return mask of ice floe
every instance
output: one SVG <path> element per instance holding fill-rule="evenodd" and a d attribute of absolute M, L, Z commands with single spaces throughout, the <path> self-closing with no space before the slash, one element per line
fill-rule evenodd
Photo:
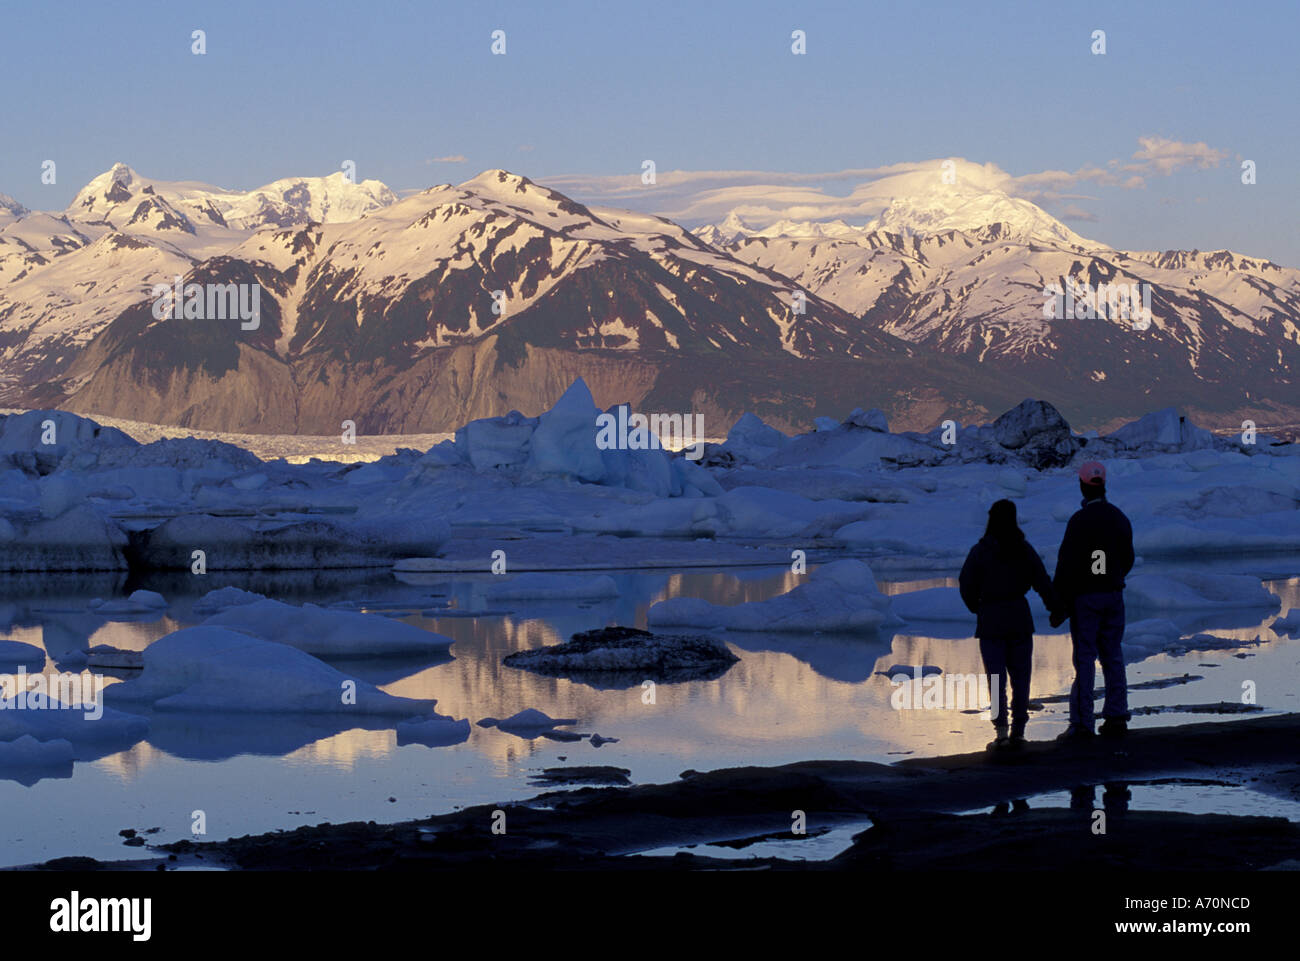
<path fill-rule="evenodd" d="M 577 718 L 553 718 L 538 710 L 530 708 L 520 711 L 504 720 L 491 717 L 484 718 L 477 722 L 480 727 L 495 728 L 526 739 L 532 739 L 553 732 L 557 728 L 577 724 Z"/>
<path fill-rule="evenodd" d="M 307 653 L 290 646 L 221 627 L 207 625 L 179 630 L 155 641 L 144 652 L 144 668 L 139 677 L 109 686 L 102 695 L 109 703 L 142 706 L 165 712 L 308 713 L 411 716 L 432 711 L 435 702 L 391 696 L 365 681 L 348 676 Z"/>
<path fill-rule="evenodd" d="M 379 657 L 398 657 L 416 654 L 444 652 L 453 644 L 451 638 L 379 615 L 323 608 L 309 603 L 300 607 L 269 599 L 263 599 L 226 607 L 206 620 L 204 626 L 230 629 L 293 647 L 317 657 L 338 658 L 366 656 Z"/>
<path fill-rule="evenodd" d="M 455 719 L 439 715 L 434 715 L 409 719 L 398 722 L 395 728 L 398 745 L 417 744 L 432 747 L 449 746 L 465 742 L 470 736 L 470 722 L 466 719 Z"/>
<path fill-rule="evenodd" d="M 0 639 L 0 671 L 11 671 L 21 666 L 30 672 L 39 670 L 44 666 L 46 659 L 46 652 L 41 648 L 31 644 L 7 639 Z"/>

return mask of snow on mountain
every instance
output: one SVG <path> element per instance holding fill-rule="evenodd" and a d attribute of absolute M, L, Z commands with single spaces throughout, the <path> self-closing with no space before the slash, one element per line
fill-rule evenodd
<path fill-rule="evenodd" d="M 1267 395 L 1280 400 L 1294 393 L 1293 372 L 1300 358 L 1300 271 L 1226 251 L 1125 252 L 1082 238 L 1030 202 L 1010 196 L 970 164 L 958 166 L 956 183 L 946 184 L 927 171 L 885 178 L 854 194 L 854 201 L 878 200 L 886 206 L 862 228 L 778 220 L 763 228 L 749 227 L 740 215 L 695 232 L 741 259 L 786 276 L 883 331 L 944 354 L 992 364 L 1011 375 L 1050 374 L 1096 383 L 1126 381 L 1132 389 L 1189 391 L 1199 384 L 1220 403 Z M 1051 289 L 1067 290 L 1072 284 L 1099 290 L 1118 287 L 1137 291 L 1142 304 L 1150 303 L 1150 325 L 1102 305 L 1096 317 L 1056 315 Z M 1248 390 L 1240 383 L 1239 371 L 1249 368 L 1255 381 Z"/>
<path fill-rule="evenodd" d="M 28 209 L 6 194 L 0 193 L 0 228 L 30 213 Z"/>
<path fill-rule="evenodd" d="M 883 177 L 857 187 L 838 207 L 872 215 L 870 220 L 858 228 L 840 219 L 793 221 L 754 203 L 730 213 L 721 223 L 696 229 L 696 234 L 710 243 L 735 243 L 747 238 L 860 239 L 875 232 L 932 237 L 952 230 L 972 232 L 998 225 L 1003 236 L 1021 240 L 1091 249 L 1102 248 L 1106 245 L 1084 239 L 1032 202 L 1006 193 L 1008 177 L 995 169 L 965 161 L 954 161 L 949 168 L 940 164 Z"/>
<path fill-rule="evenodd" d="M 587 208 L 522 176 L 492 169 L 458 186 L 439 185 L 347 224 L 324 226 L 317 237 L 295 242 L 282 232 L 270 241 L 260 233 L 229 254 L 232 259 L 266 264 L 283 273 L 299 262 L 284 246 L 292 242 L 321 256 L 272 288 L 285 288 L 280 309 L 294 320 L 292 335 L 282 328 L 278 349 L 291 354 L 330 344 L 368 353 L 399 349 L 406 354 L 473 341 L 499 329 L 529 329 L 548 341 L 578 348 L 676 350 L 691 340 L 715 350 L 732 345 L 782 350 L 796 357 L 834 346 L 848 350 L 877 348 L 883 340 L 855 333 L 849 316 L 813 297 L 802 316 L 791 309 L 792 285 L 699 242 L 689 231 L 663 218 L 606 208 Z"/>
<path fill-rule="evenodd" d="M 353 185 L 340 173 L 314 178 L 287 178 L 246 193 L 186 182 L 165 182 L 144 177 L 120 162 L 85 185 L 63 213 L 34 213 L 0 194 L 0 396 L 59 374 L 114 317 L 149 295 L 155 283 L 170 283 L 196 264 L 231 251 L 261 228 L 296 226 L 311 222 L 342 223 L 396 202 L 396 196 L 383 184 L 372 179 Z"/>
<path fill-rule="evenodd" d="M 715 246 L 736 242 L 742 239 L 754 237 L 840 238 L 850 239 L 860 236 L 862 229 L 850 225 L 841 220 L 834 220 L 826 222 L 812 221 L 799 222 L 786 219 L 778 220 L 762 228 L 755 228 L 748 225 L 734 210 L 718 225 L 707 225 L 694 231 L 699 238 Z"/>
<path fill-rule="evenodd" d="M 351 221 L 397 201 L 396 195 L 385 185 L 373 179 L 352 184 L 340 171 L 325 177 L 286 178 L 246 192 L 224 189 L 191 182 L 164 182 L 141 177 L 127 165 L 119 163 L 92 180 L 78 194 L 66 212 L 78 219 L 110 222 L 119 229 L 151 220 L 157 229 L 175 229 L 188 231 L 205 224 L 236 230 L 253 230 L 268 226 L 287 227 L 311 222 L 332 223 Z"/>
<path fill-rule="evenodd" d="M 1148 403 L 1150 394 L 1220 412 L 1267 402 L 1298 415 L 1292 372 L 1300 361 L 1300 272 L 1229 252 L 1124 252 L 1081 238 L 1035 205 L 1007 193 L 997 171 L 969 164 L 957 166 L 954 184 L 929 169 L 885 178 L 855 192 L 837 212 L 875 211 L 861 227 L 840 219 L 796 221 L 747 208 L 696 232 L 657 216 L 582 204 L 517 174 L 491 169 L 459 185 L 440 184 L 400 201 L 374 180 L 353 185 L 340 176 L 282 180 L 244 195 L 192 183 L 150 181 L 120 163 L 87 185 L 63 215 L 26 213 L 0 227 L 0 400 L 226 430 L 334 430 L 342 417 L 390 430 L 429 430 L 554 399 L 560 386 L 581 375 L 605 399 L 656 398 L 738 414 L 756 396 L 774 418 L 794 417 L 864 385 L 926 417 L 960 406 L 988 410 L 1031 392 L 1077 402 L 1084 417 L 1104 419 Z M 181 273 L 194 282 L 260 284 L 262 324 L 254 331 L 152 318 L 149 289 Z M 1072 284 L 1139 286 L 1148 293 L 1153 323 L 1145 330 L 1103 309 L 1098 317 L 1046 317 L 1047 288 Z"/>
<path fill-rule="evenodd" d="M 864 232 L 879 231 L 930 236 L 953 230 L 971 232 L 995 225 L 1005 225 L 1004 234 L 1023 240 L 1047 242 L 1081 248 L 1096 248 L 1102 245 L 1084 239 L 1030 201 L 1010 196 L 999 190 L 977 191 L 953 186 L 946 192 L 939 191 L 919 196 L 904 196 L 893 199 L 888 207 L 864 228 Z"/>
<path fill-rule="evenodd" d="M 1135 332 L 1133 319 L 1121 315 L 1100 318 L 1106 332 L 1128 346 L 1164 338 L 1163 359 L 1198 369 L 1207 363 L 1227 376 L 1234 362 L 1224 343 L 1246 334 L 1251 356 L 1269 359 L 1263 372 L 1286 373 L 1300 318 L 1300 271 L 1229 252 L 1127 252 L 1098 247 L 1088 250 L 1044 242 L 1026 242 L 995 225 L 968 232 L 954 229 L 932 235 L 872 230 L 850 240 L 749 237 L 724 247 L 739 258 L 784 275 L 886 331 L 907 340 L 978 358 L 1051 359 L 1078 327 L 1074 319 L 1044 315 L 1052 303 L 1044 291 L 1076 284 L 1150 287 L 1151 330 Z"/>
<path fill-rule="evenodd" d="M 247 334 L 234 326 L 156 320 L 141 302 L 126 307 L 40 399 L 149 418 L 235 416 L 249 429 L 267 429 L 268 405 L 334 426 L 337 406 L 359 421 L 364 409 L 385 424 L 442 424 L 551 390 L 565 377 L 586 372 L 600 386 L 632 382 L 643 392 L 662 375 L 660 356 L 671 355 L 717 373 L 733 374 L 745 358 L 770 370 L 775 362 L 815 357 L 901 359 L 912 351 L 904 342 L 858 323 L 849 314 L 796 285 L 705 244 L 684 228 L 661 217 L 606 208 L 588 208 L 514 173 L 492 169 L 457 186 L 439 185 L 349 222 L 257 231 L 226 252 L 193 267 L 189 281 L 221 284 L 254 282 L 261 286 L 261 326 Z M 219 410 L 201 410 L 193 398 L 214 391 L 217 378 L 223 396 L 248 400 L 236 416 L 226 399 Z M 466 393 L 433 398 L 415 386 L 449 374 Z"/>

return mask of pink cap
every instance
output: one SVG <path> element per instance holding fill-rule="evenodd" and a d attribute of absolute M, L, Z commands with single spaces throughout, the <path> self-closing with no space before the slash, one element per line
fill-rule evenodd
<path fill-rule="evenodd" d="M 1078 471 L 1078 475 L 1082 483 L 1090 485 L 1104 485 L 1105 482 L 1106 472 L 1104 465 L 1096 461 L 1088 461 L 1081 465 Z"/>

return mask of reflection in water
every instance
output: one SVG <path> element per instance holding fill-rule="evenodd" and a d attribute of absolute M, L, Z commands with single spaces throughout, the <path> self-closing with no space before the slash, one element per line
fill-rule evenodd
<path fill-rule="evenodd" d="M 1014 802 L 1036 810 L 1068 808 L 1090 818 L 1096 810 L 1104 810 L 1108 817 L 1135 811 L 1173 811 L 1191 814 L 1230 813 L 1245 816 L 1284 817 L 1294 822 L 1300 822 L 1300 801 L 1291 798 L 1274 796 L 1254 789 L 1248 782 L 1242 784 L 1210 782 L 1189 778 L 1173 778 L 1154 782 L 1115 782 L 1079 785 L 1069 790 L 1044 793 Z"/>
<path fill-rule="evenodd" d="M 1132 794 L 1127 783 L 1121 782 L 1109 782 L 1103 785 L 1101 808 L 1108 815 L 1122 814 L 1128 812 Z M 1070 790 L 1070 808 L 1090 815 L 1098 809 L 1096 797 L 1097 785 L 1079 785 Z"/>
<path fill-rule="evenodd" d="M 558 643 L 576 632 L 615 623 L 644 627 L 649 606 L 660 599 L 687 595 L 726 605 L 767 599 L 800 584 L 803 578 L 782 567 L 723 571 L 613 573 L 620 597 L 584 603 L 528 603 L 504 614 L 478 617 L 439 616 L 436 607 L 471 600 L 484 575 L 445 575 L 414 586 L 386 578 L 342 579 L 317 593 L 299 583 L 284 600 L 410 611 L 401 620 L 454 638 L 451 654 L 412 660 L 335 662 L 338 668 L 402 697 L 437 699 L 438 713 L 472 721 L 468 742 L 452 747 L 397 746 L 392 725 L 367 731 L 352 718 L 154 716 L 147 740 L 75 769 L 71 780 L 44 780 L 30 789 L 0 778 L 0 804 L 15 818 L 15 855 L 0 847 L 0 862 L 73 853 L 122 854 L 94 846 L 112 843 L 125 812 L 164 806 L 180 831 L 190 810 L 205 806 L 223 812 L 223 836 L 298 824 L 289 811 L 317 808 L 328 819 L 413 817 L 463 804 L 532 795 L 525 778 L 530 768 L 566 763 L 609 763 L 632 769 L 635 782 L 674 780 L 683 769 L 784 763 L 818 757 L 893 760 L 891 755 L 955 753 L 982 749 L 989 727 L 976 710 L 895 710 L 890 702 L 895 687 L 880 672 L 894 664 L 935 665 L 957 675 L 983 672 L 977 642 L 970 636 L 721 633 L 742 660 L 716 681 L 658 685 L 653 704 L 644 702 L 641 688 L 605 690 L 507 667 L 501 661 L 509 653 Z M 153 620 L 110 621 L 87 610 L 90 598 L 113 596 L 113 585 L 55 582 L 0 601 L 0 632 L 48 651 L 47 674 L 71 664 L 79 650 L 98 643 L 138 651 L 169 632 L 196 622 L 189 610 L 197 596 L 169 592 L 170 610 Z M 1296 641 L 1279 640 L 1257 613 L 1239 612 L 1216 635 L 1266 641 L 1245 660 L 1224 651 L 1183 660 L 1162 655 L 1129 666 L 1130 681 L 1198 673 L 1193 703 L 1237 698 L 1243 676 L 1291 679 L 1260 691 L 1264 707 L 1295 710 Z M 589 744 L 528 740 L 472 723 L 487 716 L 506 717 L 526 707 L 580 720 L 573 730 L 621 739 L 598 749 Z M 1035 636 L 1032 698 L 1066 693 L 1073 678 L 1068 633 Z M 1030 739 L 1051 737 L 1063 726 L 1065 706 L 1057 702 L 1031 714 Z M 1286 610 L 1300 606 L 1300 576 L 1266 582 Z M 952 577 L 929 577 L 879 585 L 887 593 L 955 586 Z M 1185 686 L 1135 694 L 1146 704 L 1188 703 Z M 1203 720 L 1198 716 L 1162 715 L 1151 724 Z M 1196 667 L 1205 660 L 1221 665 L 1216 671 Z M 204 589 L 225 586 L 214 577 Z"/>

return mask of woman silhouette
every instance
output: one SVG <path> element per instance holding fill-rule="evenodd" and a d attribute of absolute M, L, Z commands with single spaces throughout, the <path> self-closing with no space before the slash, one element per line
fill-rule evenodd
<path fill-rule="evenodd" d="M 1026 595 L 1031 587 L 1037 591 L 1050 611 L 1055 609 L 1051 583 L 1042 561 L 1018 527 L 1015 503 L 1004 498 L 990 506 L 985 534 L 971 549 L 959 575 L 960 594 L 968 609 L 977 616 L 976 633 L 992 696 L 997 685 L 997 712 L 993 721 L 997 738 L 988 745 L 990 749 L 1021 748 L 1025 742 L 1024 733 L 1027 722 L 1034 626 Z M 1011 683 L 1011 728 L 1008 736 L 1006 680 L 1009 675 Z"/>

